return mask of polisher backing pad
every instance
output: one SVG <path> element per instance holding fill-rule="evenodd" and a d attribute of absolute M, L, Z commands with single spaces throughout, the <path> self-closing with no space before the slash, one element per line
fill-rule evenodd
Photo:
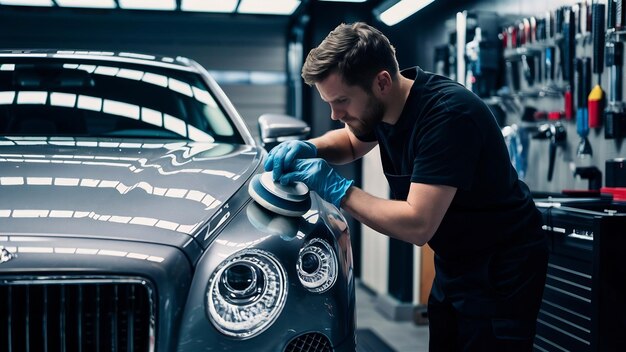
<path fill-rule="evenodd" d="M 248 190 L 250 195 L 258 204 L 267 209 L 280 215 L 296 217 L 301 216 L 309 210 L 311 205 L 311 201 L 308 187 L 303 182 L 298 182 L 288 185 L 282 185 L 278 182 L 274 182 L 272 176 L 272 172 L 266 172 L 254 176 L 249 184 Z"/>

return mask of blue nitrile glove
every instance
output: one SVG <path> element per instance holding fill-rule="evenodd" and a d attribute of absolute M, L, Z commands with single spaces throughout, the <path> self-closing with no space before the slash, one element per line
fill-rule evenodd
<path fill-rule="evenodd" d="M 311 190 L 315 191 L 324 199 L 339 208 L 342 200 L 345 196 L 347 191 L 354 182 L 351 180 L 347 180 L 338 173 L 323 159 L 316 158 L 314 159 L 302 159 L 296 160 L 293 167 L 286 173 L 280 177 L 280 183 L 284 185 L 298 181 L 305 183 Z"/>
<path fill-rule="evenodd" d="M 292 167 L 293 163 L 296 159 L 300 159 L 315 158 L 317 155 L 317 148 L 311 143 L 307 141 L 293 140 L 283 142 L 272 149 L 269 154 L 264 166 L 265 171 L 273 171 L 273 179 L 276 181 L 282 176 L 284 172 Z"/>

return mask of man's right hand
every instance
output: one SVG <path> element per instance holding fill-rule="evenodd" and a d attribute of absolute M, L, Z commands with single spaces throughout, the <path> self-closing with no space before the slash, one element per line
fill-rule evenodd
<path fill-rule="evenodd" d="M 282 175 L 293 167 L 295 160 L 300 159 L 315 158 L 317 155 L 317 149 L 315 145 L 307 141 L 293 140 L 283 142 L 272 149 L 264 165 L 265 171 L 273 171 L 273 178 L 275 181 L 279 180 Z"/>

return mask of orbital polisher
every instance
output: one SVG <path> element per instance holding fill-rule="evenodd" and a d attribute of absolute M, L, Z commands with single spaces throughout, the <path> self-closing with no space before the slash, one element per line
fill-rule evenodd
<path fill-rule="evenodd" d="M 275 182 L 272 176 L 272 172 L 263 172 L 265 173 L 255 175 L 249 184 L 248 191 L 251 197 L 261 206 L 271 211 L 280 215 L 295 217 L 303 216 L 311 207 L 311 201 L 308 187 L 303 182 L 297 182 L 286 185 L 281 185 L 280 182 Z"/>

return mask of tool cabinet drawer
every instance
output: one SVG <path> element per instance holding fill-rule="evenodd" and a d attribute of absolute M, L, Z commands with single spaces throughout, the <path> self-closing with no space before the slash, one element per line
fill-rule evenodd
<path fill-rule="evenodd" d="M 583 209 L 566 207 L 559 204 L 553 207 L 539 207 L 543 217 L 543 227 L 548 237 L 550 245 L 550 253 L 544 293 L 537 321 L 537 329 L 534 345 L 534 351 L 603 351 L 626 351 L 626 299 L 626 280 L 626 214 L 612 209 L 610 204 L 585 204 Z"/>

